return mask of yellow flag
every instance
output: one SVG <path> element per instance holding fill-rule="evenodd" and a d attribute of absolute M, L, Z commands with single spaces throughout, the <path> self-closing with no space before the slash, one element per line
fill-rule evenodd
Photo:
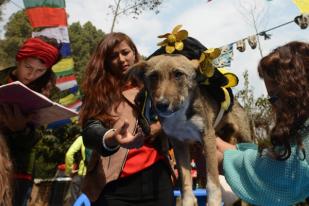
<path fill-rule="evenodd" d="M 56 64 L 52 67 L 52 70 L 56 73 L 63 72 L 68 70 L 72 70 L 74 66 L 73 58 L 64 58 L 62 59 Z"/>
<path fill-rule="evenodd" d="M 301 13 L 309 13 L 309 0 L 293 0 L 293 1 L 299 9 Z"/>
<path fill-rule="evenodd" d="M 78 98 L 78 97 L 73 94 L 70 94 L 60 99 L 59 102 L 60 104 L 66 106 L 75 102 Z"/>

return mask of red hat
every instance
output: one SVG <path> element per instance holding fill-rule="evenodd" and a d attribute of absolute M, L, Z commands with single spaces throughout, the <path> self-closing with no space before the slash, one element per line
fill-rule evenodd
<path fill-rule="evenodd" d="M 25 58 L 30 57 L 34 57 L 38 58 L 49 68 L 50 68 L 57 62 L 59 54 L 59 50 L 55 47 L 39 38 L 31 38 L 27 40 L 26 40 L 22 46 L 17 53 L 16 58 L 17 62 Z"/>

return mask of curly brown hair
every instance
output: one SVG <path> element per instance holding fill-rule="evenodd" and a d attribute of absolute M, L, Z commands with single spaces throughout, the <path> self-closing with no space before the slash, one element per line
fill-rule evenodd
<path fill-rule="evenodd" d="M 119 32 L 114 32 L 108 34 L 101 40 L 96 49 L 92 55 L 88 63 L 83 77 L 82 86 L 82 91 L 84 95 L 83 102 L 79 115 L 80 116 L 79 120 L 82 126 L 87 119 L 93 118 L 103 121 L 101 122 L 109 121 L 113 121 L 114 117 L 109 114 L 109 110 L 111 105 L 119 103 L 122 99 L 121 91 L 122 79 L 111 71 L 110 65 L 110 61 L 113 50 L 119 43 L 125 41 L 135 54 L 135 63 L 141 58 L 136 47 L 130 37 L 123 33 Z"/>
<path fill-rule="evenodd" d="M 12 204 L 12 180 L 13 166 L 10 157 L 8 148 L 5 140 L 3 136 L 0 133 L 0 163 L 1 167 L 0 174 L 0 206 L 11 206 Z"/>
<path fill-rule="evenodd" d="M 309 116 L 309 44 L 303 42 L 293 41 L 275 49 L 268 55 L 261 59 L 258 68 L 259 76 L 265 80 L 271 81 L 271 85 L 275 85 L 277 101 L 273 105 L 273 111 L 275 118 L 275 124 L 270 134 L 271 148 L 270 148 L 276 159 L 283 160 L 289 158 L 291 151 L 291 144 L 297 144 L 302 151 L 304 152 L 302 145 L 302 138 L 299 132 L 304 125 Z"/>

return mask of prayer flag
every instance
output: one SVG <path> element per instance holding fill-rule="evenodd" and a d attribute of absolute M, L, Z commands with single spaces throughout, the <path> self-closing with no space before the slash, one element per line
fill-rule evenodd
<path fill-rule="evenodd" d="M 56 79 L 56 86 L 62 91 L 69 89 L 76 86 L 77 84 L 77 83 L 76 79 L 74 75 L 70 75 L 70 76 L 61 77 Z"/>
<path fill-rule="evenodd" d="M 60 74 L 61 72 L 65 72 L 71 70 L 73 70 L 74 65 L 73 58 L 64 58 L 62 59 L 56 64 L 52 67 L 52 69 L 56 74 Z"/>
<path fill-rule="evenodd" d="M 67 16 L 64 8 L 58 8 L 38 7 L 34 7 L 36 8 L 32 8 L 26 9 L 26 13 L 28 17 L 30 23 L 33 28 L 44 27 L 52 27 L 63 26 L 67 26 Z"/>
<path fill-rule="evenodd" d="M 40 31 L 36 32 L 32 32 L 32 37 L 42 36 L 46 36 L 47 37 L 56 39 L 58 43 L 68 43 L 70 42 L 69 38 L 68 29 L 66 26 L 62 26 L 58 27 L 46 28 Z"/>
<path fill-rule="evenodd" d="M 60 49 L 60 54 L 62 58 L 64 58 L 72 55 L 71 48 L 69 43 L 62 43 L 62 45 Z"/>
<path fill-rule="evenodd" d="M 231 61 L 233 57 L 233 44 L 229 44 L 229 45 L 224 46 L 219 49 L 221 49 L 221 53 L 219 57 L 215 59 L 214 58 L 213 65 L 218 68 L 223 67 L 230 67 L 231 65 Z"/>
<path fill-rule="evenodd" d="M 71 56 L 72 55 L 67 25 L 67 15 L 65 9 L 65 0 L 23 0 L 25 6 L 28 19 L 30 23 L 33 28 L 39 28 L 42 30 L 31 33 L 33 37 L 40 36 L 47 36 L 45 37 L 56 39 L 60 46 L 60 54 L 62 58 L 57 64 L 52 67 L 52 69 L 56 75 L 56 86 L 61 90 L 60 95 L 62 97 L 59 102 L 61 104 L 64 106 L 77 111 L 79 110 L 82 103 L 79 90 L 79 87 L 77 83 L 73 68 L 74 68 L 74 64 L 73 60 Z M 77 118 L 73 118 L 55 122 L 52 124 L 48 125 L 48 128 L 54 128 L 58 127 L 75 122 L 76 122 Z"/>
<path fill-rule="evenodd" d="M 60 99 L 59 102 L 60 104 L 66 106 L 71 104 L 77 101 L 75 100 L 78 100 L 79 96 L 72 94 L 71 94 L 67 95 L 67 96 Z"/>
<path fill-rule="evenodd" d="M 65 97 L 61 98 L 59 101 L 60 104 L 75 111 L 78 111 L 82 103 L 82 101 L 80 99 L 80 95 L 79 93 L 77 94 L 70 94 Z"/>
<path fill-rule="evenodd" d="M 301 13 L 309 13 L 309 0 L 293 0 L 293 1 L 299 9 Z"/>
<path fill-rule="evenodd" d="M 64 8 L 65 8 L 65 0 L 23 0 L 25 7 L 25 8 L 40 7 L 44 6 L 47 7 Z"/>

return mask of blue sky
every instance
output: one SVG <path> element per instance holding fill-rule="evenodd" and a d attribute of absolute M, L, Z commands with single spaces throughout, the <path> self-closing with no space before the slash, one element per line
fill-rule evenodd
<path fill-rule="evenodd" d="M 146 56 L 150 54 L 157 48 L 156 44 L 161 40 L 156 37 L 166 32 L 170 32 L 175 25 L 182 24 L 184 29 L 189 30 L 189 35 L 199 40 L 207 47 L 219 47 L 237 41 L 255 33 L 252 25 L 247 20 L 250 13 L 248 8 L 252 8 L 253 3 L 257 3 L 254 13 L 263 18 L 259 23 L 259 32 L 292 20 L 301 13 L 291 0 L 274 0 L 270 1 L 262 0 L 213 0 L 209 3 L 205 0 L 166 0 L 160 7 L 160 13 L 156 15 L 154 12 L 148 11 L 139 16 L 137 20 L 126 16 L 121 16 L 118 20 L 114 30 L 124 32 L 131 36 L 137 45 L 141 54 Z M 109 14 L 108 5 L 111 0 L 66 0 L 66 9 L 69 15 L 69 23 L 79 21 L 83 23 L 90 21 L 98 28 L 106 32 L 110 31 L 112 15 Z M 234 45 L 234 56 L 230 70 L 236 73 L 240 79 L 240 83 L 236 90 L 242 88 L 243 81 L 242 74 L 245 70 L 249 70 L 249 80 L 256 97 L 266 93 L 263 82 L 259 78 L 257 72 L 257 66 L 258 62 L 261 57 L 257 49 L 252 50 L 246 42 L 246 51 L 242 53 L 237 50 Z M 309 41 L 309 27 L 305 30 L 301 30 L 294 22 L 285 26 L 269 32 L 272 35 L 270 40 L 265 40 L 261 37 L 261 44 L 264 56 L 273 49 L 290 41 L 294 40 Z M 4 8 L 4 18 L 0 25 L 0 35 L 3 35 L 3 26 L 7 21 L 9 16 L 14 12 L 20 9 L 12 3 L 8 3 Z M 17 4 L 23 7 L 23 0 L 12 0 Z M 241 5 L 248 9 L 241 9 Z"/>

